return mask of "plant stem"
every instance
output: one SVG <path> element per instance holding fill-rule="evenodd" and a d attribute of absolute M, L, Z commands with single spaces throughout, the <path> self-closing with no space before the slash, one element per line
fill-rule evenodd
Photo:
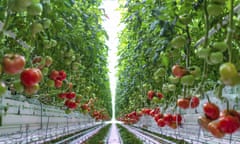
<path fill-rule="evenodd" d="M 205 32 L 206 30 L 205 37 L 204 48 L 206 48 L 208 44 L 209 29 L 209 17 L 207 9 L 207 0 L 204 0 L 204 7 L 205 21 Z"/>
<path fill-rule="evenodd" d="M 233 22 L 234 8 L 234 0 L 230 0 L 230 9 L 229 24 L 227 36 L 227 39 L 226 39 L 228 46 L 228 59 L 230 63 L 232 60 L 232 38 L 233 26 Z"/>
<path fill-rule="evenodd" d="M 186 52 L 186 67 L 189 67 L 190 61 L 190 53 L 191 39 L 190 33 L 188 25 L 186 26 L 187 38 Z"/>

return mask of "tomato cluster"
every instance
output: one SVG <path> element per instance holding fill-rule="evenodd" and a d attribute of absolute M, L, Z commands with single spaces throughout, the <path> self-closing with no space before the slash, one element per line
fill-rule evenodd
<path fill-rule="evenodd" d="M 54 80 L 54 84 L 56 88 L 61 88 L 63 83 L 63 80 L 65 80 L 67 76 L 65 71 L 63 70 L 58 71 L 56 70 L 52 70 L 49 76 L 50 79 L 53 80 Z"/>
<path fill-rule="evenodd" d="M 231 134 L 237 131 L 240 127 L 240 113 L 234 110 L 225 110 L 220 113 L 218 106 L 213 103 L 208 103 L 210 102 L 206 103 L 205 103 L 203 107 L 204 113 L 206 115 L 198 117 L 198 122 L 201 127 L 206 130 L 210 132 L 213 136 L 217 138 L 221 138 L 225 136 L 225 134 Z"/>
<path fill-rule="evenodd" d="M 198 106 L 200 102 L 199 98 L 195 96 L 191 96 L 193 97 L 183 98 L 178 99 L 177 103 L 178 107 L 182 108 L 183 109 L 188 109 L 190 106 L 190 108 L 194 108 L 198 107 Z"/>
<path fill-rule="evenodd" d="M 163 94 L 159 92 L 154 92 L 153 90 L 149 90 L 151 91 L 148 91 L 147 96 L 149 100 L 151 100 L 155 102 L 157 102 L 163 98 L 164 98 L 164 95 Z"/>

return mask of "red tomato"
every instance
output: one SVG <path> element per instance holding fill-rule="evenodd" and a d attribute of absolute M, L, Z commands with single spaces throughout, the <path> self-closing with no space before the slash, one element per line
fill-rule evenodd
<path fill-rule="evenodd" d="M 188 100 L 190 99 L 182 98 L 180 99 L 178 99 L 177 104 L 180 108 L 185 109 L 189 108 L 190 101 Z"/>
<path fill-rule="evenodd" d="M 62 81 L 66 79 L 66 75 L 67 76 L 65 71 L 64 70 L 60 70 L 62 71 L 59 71 L 59 75 L 57 79 L 61 80 Z"/>
<path fill-rule="evenodd" d="M 160 113 L 157 114 L 156 115 L 155 113 L 154 118 L 156 122 L 161 118 L 164 116 Z"/>
<path fill-rule="evenodd" d="M 161 99 L 165 96 L 161 93 L 159 92 L 156 94 L 159 99 Z"/>
<path fill-rule="evenodd" d="M 198 106 L 200 102 L 199 98 L 195 96 L 194 95 L 191 99 L 191 108 L 195 108 L 198 107 Z"/>
<path fill-rule="evenodd" d="M 223 138 L 225 135 L 226 134 L 222 132 L 217 128 L 219 127 L 219 123 L 217 121 L 213 121 L 208 124 L 208 128 L 209 132 L 211 132 L 212 135 L 217 138 Z"/>
<path fill-rule="evenodd" d="M 63 83 L 62 82 L 61 80 L 57 80 L 53 81 L 55 82 L 55 87 L 57 88 L 61 88 Z"/>
<path fill-rule="evenodd" d="M 152 100 L 155 94 L 155 92 L 151 90 L 147 92 L 149 93 L 146 95 L 148 95 L 148 99 L 151 100 Z"/>
<path fill-rule="evenodd" d="M 68 94 L 67 92 L 66 98 L 71 99 L 75 98 L 76 96 L 75 92 L 69 92 Z"/>
<path fill-rule="evenodd" d="M 187 70 L 185 68 L 178 65 L 174 65 L 172 68 L 172 72 L 174 76 L 180 78 L 185 75 L 187 74 Z"/>
<path fill-rule="evenodd" d="M 49 79 L 56 80 L 59 75 L 59 72 L 55 70 L 54 70 L 52 71 L 51 72 L 49 77 L 51 78 Z"/>
<path fill-rule="evenodd" d="M 215 119 L 219 118 L 220 112 L 219 107 L 213 103 L 206 103 L 203 105 L 203 109 L 206 116 L 212 120 L 217 120 Z"/>
<path fill-rule="evenodd" d="M 160 127 L 163 127 L 167 124 L 165 122 L 162 118 L 157 121 L 157 125 Z"/>
<path fill-rule="evenodd" d="M 228 116 L 221 117 L 219 120 L 219 123 L 218 128 L 223 132 L 229 134 L 231 134 L 238 130 L 238 129 L 240 126 L 240 122 L 238 118 L 230 115 L 226 115 Z"/>
<path fill-rule="evenodd" d="M 84 104 L 80 107 L 84 110 L 88 110 L 88 105 L 86 104 Z"/>
<path fill-rule="evenodd" d="M 25 64 L 25 58 L 23 56 L 16 54 L 6 54 L 3 59 L 3 69 L 6 74 L 17 74 L 23 71 Z"/>
<path fill-rule="evenodd" d="M 171 114 L 164 114 L 163 119 L 166 124 L 170 124 L 173 120 L 173 118 Z"/>
<path fill-rule="evenodd" d="M 173 121 L 176 122 L 178 122 L 179 125 L 182 121 L 182 116 L 179 114 L 175 114 L 171 117 L 173 117 Z"/>
<path fill-rule="evenodd" d="M 76 109 L 77 107 L 77 105 L 74 101 L 68 100 L 66 101 L 65 102 L 65 106 L 66 106 L 70 109 Z"/>
<path fill-rule="evenodd" d="M 29 87 L 33 86 L 41 81 L 42 77 L 42 74 L 40 70 L 36 68 L 30 68 L 26 69 L 22 72 L 20 77 L 21 81 L 21 82 L 25 87 Z"/>

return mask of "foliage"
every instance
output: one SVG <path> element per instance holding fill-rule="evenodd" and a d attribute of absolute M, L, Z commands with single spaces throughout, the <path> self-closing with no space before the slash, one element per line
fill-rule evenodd
<path fill-rule="evenodd" d="M 124 144 L 128 144 L 132 143 L 137 144 L 142 144 L 141 140 L 137 138 L 134 134 L 129 132 L 127 129 L 122 126 L 118 124 L 117 126 L 119 130 L 119 132 L 121 136 L 122 140 Z"/>
<path fill-rule="evenodd" d="M 96 134 L 89 139 L 84 143 L 89 144 L 95 144 L 93 143 L 98 144 L 103 144 L 108 132 L 109 132 L 110 126 L 112 125 L 109 124 L 103 128 Z"/>
<path fill-rule="evenodd" d="M 200 47 L 206 48 L 210 48 L 212 53 L 216 51 L 213 47 L 214 42 L 223 41 L 229 39 L 225 36 L 229 33 L 227 29 L 231 26 L 227 25 L 222 25 L 220 30 L 212 36 L 208 36 L 206 41 L 199 44 L 198 41 L 208 33 L 212 27 L 216 27 L 218 23 L 222 23 L 224 17 L 230 13 L 230 0 L 225 3 L 224 7 L 217 16 L 207 16 L 208 24 L 206 21 L 205 8 L 211 3 L 208 0 L 206 7 L 203 0 L 193 0 L 195 1 L 181 0 L 168 1 L 160 0 L 127 0 L 125 1 L 120 1 L 121 5 L 121 11 L 123 15 L 122 20 L 125 26 L 119 37 L 120 41 L 118 49 L 119 60 L 118 69 L 118 80 L 116 96 L 116 116 L 122 116 L 125 114 L 144 107 L 151 107 L 160 106 L 166 108 L 173 105 L 174 108 L 178 97 L 186 97 L 196 95 L 203 98 L 202 92 L 214 89 L 219 82 L 219 75 L 218 73 L 220 64 L 229 60 L 229 51 L 232 55 L 232 61 L 239 71 L 240 68 L 238 58 L 240 53 L 238 35 L 239 19 L 238 21 L 236 14 L 233 16 L 234 30 L 232 41 L 233 48 L 223 52 L 223 62 L 212 65 L 209 61 L 209 57 L 206 59 L 199 58 L 197 52 Z M 185 86 L 177 82 L 175 91 L 169 91 L 165 88 L 170 84 L 169 78 L 172 74 L 172 65 L 178 64 L 189 70 L 193 66 L 198 66 L 202 71 L 202 75 L 194 80 L 193 86 Z M 155 103 L 147 99 L 147 93 L 150 89 L 164 94 L 165 98 Z M 184 46 L 177 48 L 173 46 L 173 40 L 180 36 L 184 37 Z M 162 77 L 155 77 L 154 75 L 160 67 L 166 70 L 166 74 Z M 238 5 L 240 1 L 234 1 L 234 6 Z"/>
<path fill-rule="evenodd" d="M 32 59 L 37 56 L 45 57 L 50 55 L 53 59 L 53 63 L 49 68 L 45 70 L 43 82 L 40 83 L 40 89 L 37 94 L 30 97 L 39 99 L 43 103 L 51 105 L 62 106 L 64 102 L 63 100 L 58 98 L 57 94 L 63 92 L 67 91 L 67 84 L 72 81 L 73 85 L 72 89 L 81 99 L 81 104 L 86 103 L 91 99 L 95 99 L 94 105 L 95 109 L 102 110 L 109 115 L 111 115 L 111 99 L 107 65 L 107 53 L 108 49 L 105 43 L 107 35 L 101 24 L 103 15 L 104 15 L 103 10 L 99 8 L 102 0 L 93 0 L 89 1 L 81 0 L 50 0 L 32 1 L 42 5 L 42 13 L 35 15 L 30 15 L 29 8 L 17 9 L 20 0 L 4 0 L 0 2 L 0 19 L 4 24 L 3 31 L 1 31 L 0 36 L 1 57 L 8 53 L 16 53 L 24 55 L 27 63 L 25 67 L 36 67 L 36 65 L 32 63 Z M 59 89 L 47 85 L 48 76 L 52 70 L 64 70 L 67 74 L 67 79 L 63 81 L 63 87 Z M 14 76 L 3 74 L 0 79 L 10 82 L 8 84 L 9 88 L 13 82 L 18 80 L 18 75 Z M 6 36 L 5 32 L 9 30 L 16 34 L 16 38 L 13 38 Z M 43 27 L 37 30 L 32 27 L 36 23 L 41 24 Z M 24 40 L 28 46 L 23 47 L 18 40 Z M 79 105 L 78 110 L 82 112 Z"/>

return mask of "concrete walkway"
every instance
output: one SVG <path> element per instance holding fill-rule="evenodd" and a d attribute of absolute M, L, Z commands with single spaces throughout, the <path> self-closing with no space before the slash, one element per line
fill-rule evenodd
<path fill-rule="evenodd" d="M 121 144 L 121 139 L 120 135 L 118 131 L 118 129 L 115 123 L 112 123 L 112 124 L 109 135 L 108 139 L 107 144 Z"/>

